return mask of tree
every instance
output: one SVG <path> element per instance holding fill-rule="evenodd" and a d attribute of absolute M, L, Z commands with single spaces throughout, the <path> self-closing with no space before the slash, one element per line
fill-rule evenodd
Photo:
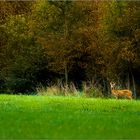
<path fill-rule="evenodd" d="M 2 38 L 1 42 L 0 63 L 1 70 L 0 71 L 0 80 L 2 84 L 1 87 L 1 91 L 4 87 L 4 90 L 16 93 L 19 92 L 29 92 L 37 90 L 35 89 L 37 85 L 38 84 L 43 81 L 43 77 L 40 73 L 44 72 L 47 73 L 46 66 L 47 66 L 46 55 L 44 55 L 44 51 L 41 45 L 36 42 L 36 38 L 33 36 L 32 32 L 33 32 L 31 27 L 30 29 L 30 23 L 31 23 L 27 15 L 21 14 L 22 15 L 19 14 L 15 15 L 10 15 L 7 17 L 5 22 L 1 24 L 1 34 L 3 38 Z"/>
<path fill-rule="evenodd" d="M 135 37 L 135 33 L 139 30 L 139 13 L 138 15 L 140 9 L 139 4 L 136 2 L 115 1 L 114 1 L 109 2 L 104 4 L 104 6 L 106 13 L 102 19 L 103 31 L 102 29 L 104 43 L 104 47 L 103 52 L 104 60 L 106 60 L 106 75 L 109 79 L 109 80 L 113 79 L 119 81 L 124 84 L 127 80 L 129 76 L 131 80 L 134 88 L 134 66 L 139 59 L 137 54 L 138 50 L 138 44 Z M 128 88 L 130 84 L 128 82 Z"/>
<path fill-rule="evenodd" d="M 90 62 L 91 50 L 95 50 L 91 48 L 94 43 L 96 41 L 94 35 L 95 31 L 94 30 L 95 22 L 96 24 L 97 14 L 94 5 L 94 3 L 86 2 L 74 2 L 70 1 L 60 2 L 54 2 L 50 1 L 52 2 L 43 2 L 43 4 L 39 6 L 36 16 L 36 20 L 37 20 L 39 24 L 37 26 L 41 27 L 41 30 L 44 29 L 44 30 L 39 37 L 39 39 L 43 46 L 45 46 L 47 54 L 48 55 L 50 59 L 49 63 L 50 65 L 50 69 L 55 72 L 60 74 L 65 75 L 65 80 L 66 86 L 68 83 L 68 78 L 69 76 L 69 80 L 85 80 L 86 78 L 86 74 L 85 74 L 87 67 L 87 62 L 91 63 Z M 42 13 L 41 14 L 43 20 L 41 20 L 40 18 L 40 14 L 38 13 Z M 78 79 L 74 79 L 77 75 L 79 75 Z M 81 73 L 80 75 L 79 71 L 80 69 Z"/>

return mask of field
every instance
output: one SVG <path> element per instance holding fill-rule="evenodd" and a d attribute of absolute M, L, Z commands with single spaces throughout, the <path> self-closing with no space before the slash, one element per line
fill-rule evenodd
<path fill-rule="evenodd" d="M 0 95 L 0 139 L 35 139 L 39 138 L 58 139 L 109 139 L 107 138 L 114 139 L 140 139 L 140 101 L 132 100 L 126 100 L 104 99 L 98 99 L 71 97 L 54 97 L 32 96 L 26 96 L 20 95 L 22 96 L 10 95 Z"/>

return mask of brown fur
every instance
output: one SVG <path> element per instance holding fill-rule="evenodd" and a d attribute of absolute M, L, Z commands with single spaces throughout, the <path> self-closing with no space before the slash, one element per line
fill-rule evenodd
<path fill-rule="evenodd" d="M 124 89 L 126 90 L 112 90 L 112 93 L 116 98 L 123 97 L 130 99 L 132 99 L 132 92 L 130 90 Z"/>

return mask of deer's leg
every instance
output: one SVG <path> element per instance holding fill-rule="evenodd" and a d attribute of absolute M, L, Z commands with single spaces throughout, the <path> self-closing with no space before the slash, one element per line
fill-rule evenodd
<path fill-rule="evenodd" d="M 129 96 L 129 99 L 132 100 L 132 98 L 133 97 Z"/>
<path fill-rule="evenodd" d="M 117 95 L 114 97 L 117 99 L 119 99 Z"/>

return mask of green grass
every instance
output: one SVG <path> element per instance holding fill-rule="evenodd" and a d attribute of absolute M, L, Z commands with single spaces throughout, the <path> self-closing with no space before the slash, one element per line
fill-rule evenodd
<path fill-rule="evenodd" d="M 99 139 L 97 138 L 106 139 L 108 138 L 113 139 L 120 139 L 124 138 L 129 139 L 140 139 L 140 101 L 121 100 L 109 99 L 94 99 L 67 97 L 52 97 L 34 96 L 30 96 L 0 95 L 0 139 L 30 139 L 45 138 L 54 139 L 52 138 L 61 139 Z"/>

